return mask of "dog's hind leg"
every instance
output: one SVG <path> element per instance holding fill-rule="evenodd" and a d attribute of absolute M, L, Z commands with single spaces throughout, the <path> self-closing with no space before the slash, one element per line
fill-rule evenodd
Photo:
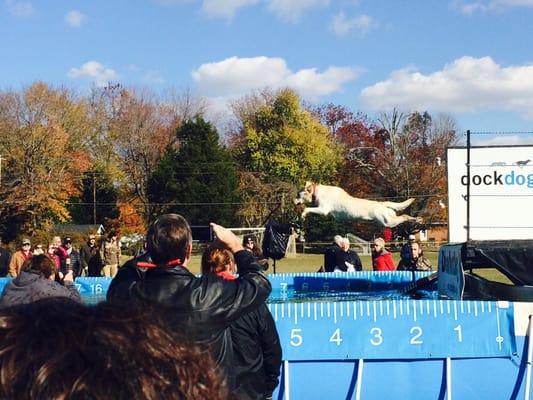
<path fill-rule="evenodd" d="M 404 215 L 395 216 L 397 215 L 392 216 L 388 216 L 386 217 L 384 226 L 392 228 L 397 226 L 404 222 L 411 221 L 415 222 L 422 223 L 422 219 L 418 217 L 413 217 L 406 214 L 402 214 Z"/>
<path fill-rule="evenodd" d="M 415 199 L 411 198 L 402 202 L 397 202 L 385 201 L 381 203 L 383 205 L 395 211 L 401 211 L 408 207 L 413 203 Z"/>

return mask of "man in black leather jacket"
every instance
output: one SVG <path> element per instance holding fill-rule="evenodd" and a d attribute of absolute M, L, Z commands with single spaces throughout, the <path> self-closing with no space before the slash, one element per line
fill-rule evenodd
<path fill-rule="evenodd" d="M 110 285 L 107 295 L 108 302 L 132 306 L 148 307 L 155 312 L 159 312 L 171 327 L 209 349 L 217 365 L 224 368 L 230 390 L 234 388 L 233 363 L 233 353 L 229 328 L 230 324 L 237 319 L 255 309 L 266 300 L 271 290 L 270 284 L 260 265 L 253 260 L 253 255 L 245 250 L 237 237 L 230 231 L 216 224 L 211 224 L 218 240 L 234 253 L 240 278 L 232 281 L 226 281 L 214 275 L 208 275 L 197 277 L 187 269 L 192 250 L 192 239 L 190 227 L 184 218 L 176 214 L 167 214 L 158 218 L 150 227 L 147 234 L 147 250 L 153 263 L 145 262 L 122 267 Z M 140 274 L 140 268 L 145 270 Z"/>

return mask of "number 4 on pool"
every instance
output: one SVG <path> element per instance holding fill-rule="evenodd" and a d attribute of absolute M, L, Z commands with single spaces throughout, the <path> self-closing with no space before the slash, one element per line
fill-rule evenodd
<path fill-rule="evenodd" d="M 337 346 L 341 345 L 342 339 L 340 335 L 340 328 L 337 328 L 332 335 L 329 340 L 331 342 L 336 343 Z"/>

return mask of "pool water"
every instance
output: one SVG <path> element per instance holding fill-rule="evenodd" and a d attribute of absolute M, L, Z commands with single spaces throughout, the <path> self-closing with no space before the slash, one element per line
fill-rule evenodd
<path fill-rule="evenodd" d="M 412 273 L 403 271 L 385 272 L 375 272 L 365 271 L 353 273 L 311 273 L 289 274 L 272 274 L 268 276 L 272 286 L 272 292 L 267 303 L 305 302 L 312 301 L 331 302 L 357 300 L 371 300 L 404 299 L 414 298 L 421 299 L 438 299 L 436 283 L 415 292 L 409 291 L 414 281 L 426 277 L 431 273 L 423 272 Z M 109 283 L 105 278 L 78 278 L 77 283 L 85 303 L 94 304 L 104 301 Z"/>

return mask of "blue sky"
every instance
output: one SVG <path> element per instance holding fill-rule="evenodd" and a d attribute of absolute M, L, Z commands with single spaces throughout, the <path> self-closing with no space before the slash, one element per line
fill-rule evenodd
<path fill-rule="evenodd" d="M 456 119 L 459 130 L 533 131 L 533 0 L 170 0 L 27 0 L 0 0 L 0 89 L 17 89 L 36 80 L 68 85 L 85 92 L 93 84 L 101 85 L 110 80 L 133 86 L 148 86 L 158 91 L 170 87 L 185 89 L 206 97 L 219 109 L 226 101 L 264 87 L 292 86 L 306 99 L 317 103 L 333 102 L 373 116 L 396 107 L 404 111 L 422 110 L 447 113 Z M 519 139 L 509 136 L 507 142 Z"/>

